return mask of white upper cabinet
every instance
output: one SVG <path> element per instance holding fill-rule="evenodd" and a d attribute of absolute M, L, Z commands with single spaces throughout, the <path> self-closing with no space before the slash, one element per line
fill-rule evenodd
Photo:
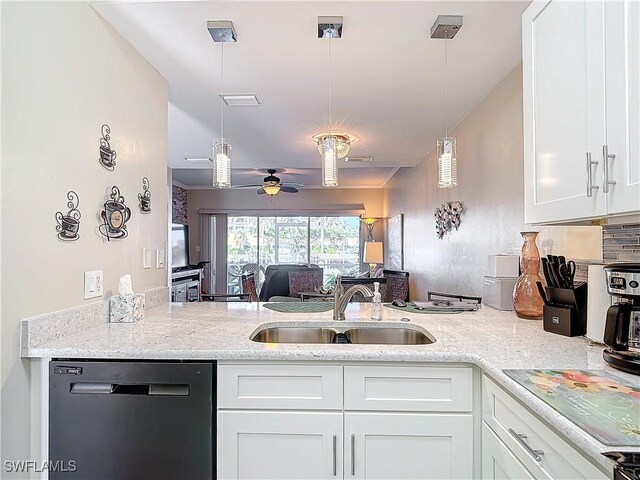
<path fill-rule="evenodd" d="M 607 145 L 609 154 L 616 157 L 609 160 L 609 180 L 617 182 L 610 186 L 608 210 L 610 214 L 631 213 L 640 210 L 640 3 L 636 0 L 605 1 L 605 46 L 606 66 L 605 70 L 606 92 L 606 117 Z"/>
<path fill-rule="evenodd" d="M 633 213 L 640 210 L 640 175 L 638 114 L 640 107 L 638 66 L 640 58 L 638 44 L 638 4 L 632 0 L 626 2 L 535 0 L 523 15 L 523 62 L 525 189 L 525 223 L 546 223 L 565 222 L 623 213 Z M 611 156 L 605 158 L 606 149 Z"/>
<path fill-rule="evenodd" d="M 603 6 L 601 2 L 552 0 L 548 1 L 534 1 L 523 15 L 523 63 L 525 178 L 525 223 L 542 223 L 606 215 L 606 199 L 601 191 L 592 188 L 588 193 L 588 179 L 592 178 L 593 186 L 597 186 L 597 179 L 602 176 L 602 162 L 587 166 L 588 156 L 597 161 L 605 138 L 604 111 L 604 80 L 601 74 L 604 61 L 604 48 L 601 40 L 603 32 Z"/>

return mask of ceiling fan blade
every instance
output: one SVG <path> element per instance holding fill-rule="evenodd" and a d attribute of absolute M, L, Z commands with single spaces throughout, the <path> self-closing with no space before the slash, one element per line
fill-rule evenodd
<path fill-rule="evenodd" d="M 281 192 L 288 193 L 298 193 L 299 191 L 297 188 L 289 185 L 281 185 L 280 190 Z"/>
<path fill-rule="evenodd" d="M 251 188 L 258 188 L 263 186 L 263 184 L 246 184 L 242 185 L 234 185 L 231 187 L 232 189 Z"/>
<path fill-rule="evenodd" d="M 265 188 L 261 188 L 259 189 L 258 189 L 256 193 L 259 195 L 262 195 L 266 193 L 267 192 L 263 189 Z"/>

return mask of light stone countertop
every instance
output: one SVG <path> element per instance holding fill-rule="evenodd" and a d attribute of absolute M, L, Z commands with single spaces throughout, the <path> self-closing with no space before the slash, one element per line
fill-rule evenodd
<path fill-rule="evenodd" d="M 390 345 L 264 344 L 251 341 L 249 337 L 263 323 L 332 322 L 332 312 L 302 314 L 274 312 L 256 303 L 232 302 L 202 302 L 183 304 L 166 304 L 147 310 L 145 319 L 136 323 L 107 323 L 23 349 L 23 357 L 109 359 L 247 360 L 264 361 L 418 362 L 429 363 L 453 362 L 475 364 L 601 467 L 611 472 L 613 463 L 599 453 L 617 448 L 603 445 L 503 373 L 502 369 L 550 369 L 603 370 L 622 378 L 628 383 L 640 386 L 640 378 L 611 368 L 602 359 L 603 345 L 591 345 L 582 337 L 566 337 L 544 332 L 540 321 L 518 319 L 513 312 L 501 312 L 485 306 L 480 311 L 458 314 L 406 314 L 395 309 L 383 308 L 383 322 L 401 323 L 400 317 L 411 318 L 405 325 L 418 325 L 429 331 L 436 340 L 434 344 L 403 346 Z M 346 327 L 348 323 L 369 323 L 370 304 L 349 304 L 346 322 L 334 322 L 337 327 Z M 640 448 L 623 448 L 628 451 Z"/>

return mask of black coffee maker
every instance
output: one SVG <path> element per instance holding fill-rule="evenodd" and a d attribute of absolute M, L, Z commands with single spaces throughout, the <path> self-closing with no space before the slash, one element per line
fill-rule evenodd
<path fill-rule="evenodd" d="M 603 353 L 604 360 L 616 368 L 633 374 L 640 375 L 640 264 L 634 263 L 618 263 L 604 266 L 606 274 L 607 288 L 609 294 L 619 298 L 620 302 L 609 307 L 605 325 L 604 342 L 608 347 Z"/>

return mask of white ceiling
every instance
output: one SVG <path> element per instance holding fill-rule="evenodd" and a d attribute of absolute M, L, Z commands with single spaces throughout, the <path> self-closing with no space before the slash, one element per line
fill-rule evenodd
<path fill-rule="evenodd" d="M 220 71 L 221 45 L 213 42 L 206 28 L 207 20 L 233 20 L 239 42 L 225 44 L 225 93 L 259 93 L 264 105 L 251 107 L 225 107 L 225 135 L 233 144 L 232 159 L 234 169 L 279 168 L 318 169 L 320 157 L 309 137 L 328 126 L 328 40 L 316 38 L 318 15 L 343 15 L 344 21 L 343 38 L 331 41 L 332 100 L 331 127 L 346 130 L 360 138 L 352 147 L 351 155 L 375 155 L 373 164 L 342 164 L 341 187 L 369 186 L 386 182 L 391 168 L 417 165 L 444 132 L 445 109 L 444 92 L 444 41 L 429 39 L 429 29 L 439 14 L 464 15 L 463 28 L 449 44 L 449 125 L 454 125 L 476 106 L 521 59 L 521 15 L 530 1 L 430 1 L 335 2 L 323 1 L 281 2 L 261 1 L 178 1 L 131 3 L 93 3 L 94 8 L 169 81 L 169 167 L 181 169 L 196 169 L 200 172 L 177 174 L 194 185 L 207 185 L 211 177 L 210 162 L 189 163 L 183 157 L 210 157 L 212 141 L 220 136 Z M 309 172 L 309 185 L 316 183 L 317 172 Z"/>
<path fill-rule="evenodd" d="M 340 171 L 340 188 L 381 188 L 393 175 L 397 169 L 392 167 L 380 167 L 360 166 L 362 167 L 344 169 Z M 199 189 L 204 188 L 211 188 L 213 177 L 210 163 L 206 170 L 192 168 L 188 169 L 178 168 L 172 170 L 173 181 L 183 186 Z M 316 168 L 307 169 L 303 168 L 278 168 L 276 175 L 284 182 L 291 182 L 303 184 L 307 188 L 321 188 L 321 170 Z M 233 169 L 232 174 L 232 185 L 260 184 L 267 175 L 266 169 Z"/>

